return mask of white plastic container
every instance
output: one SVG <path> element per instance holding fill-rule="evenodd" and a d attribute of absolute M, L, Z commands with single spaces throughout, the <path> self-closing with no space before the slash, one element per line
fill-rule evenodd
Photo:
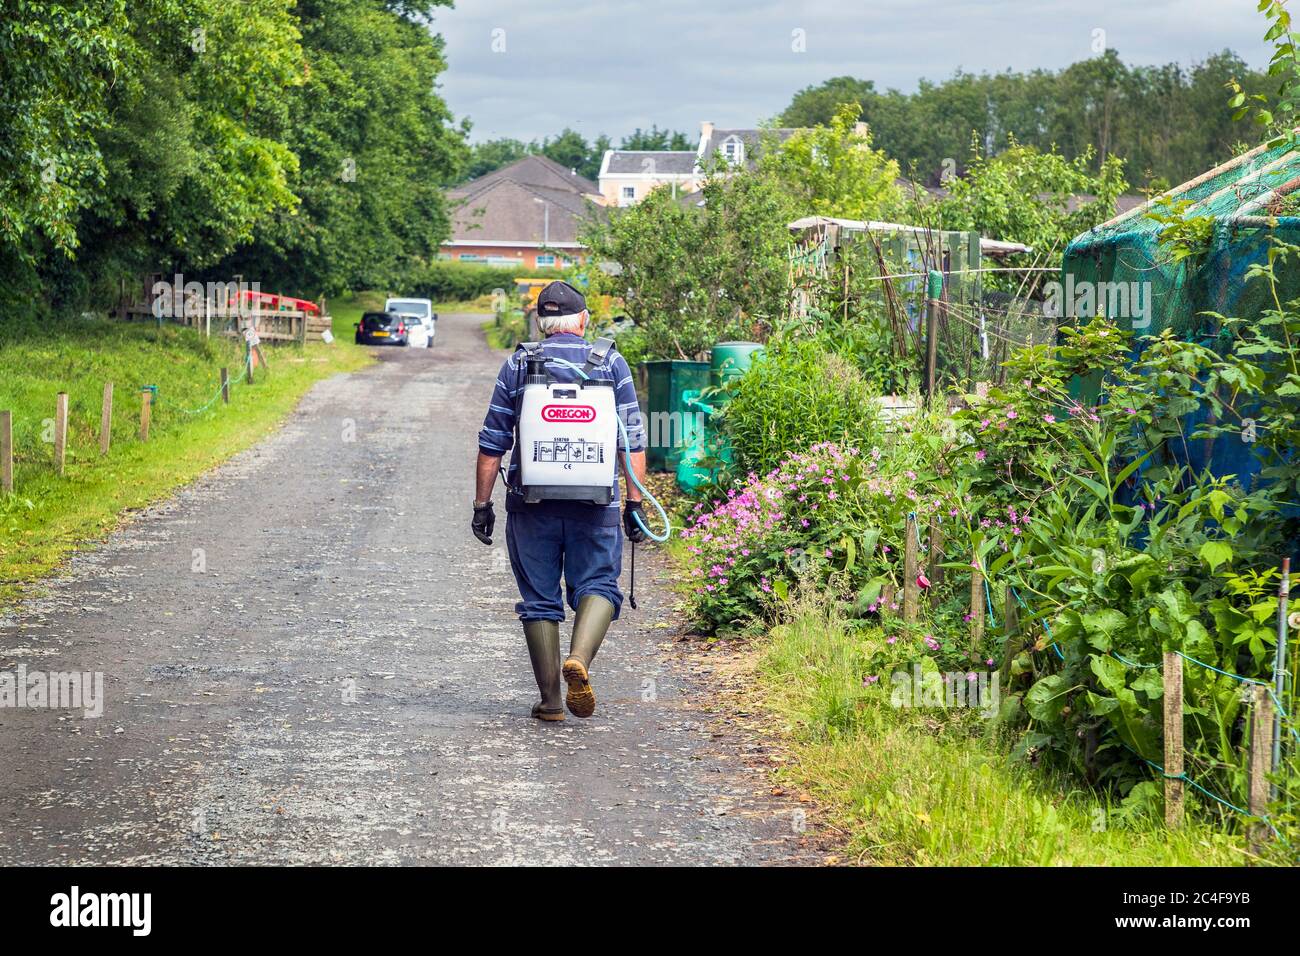
<path fill-rule="evenodd" d="M 618 424 L 614 389 L 608 382 L 530 384 L 523 391 L 518 421 L 520 481 L 526 501 L 559 500 L 589 501 L 596 504 L 608 504 L 612 499 L 616 470 Z"/>

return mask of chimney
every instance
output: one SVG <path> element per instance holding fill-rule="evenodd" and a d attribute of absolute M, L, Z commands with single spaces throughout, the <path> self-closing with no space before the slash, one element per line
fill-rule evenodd
<path fill-rule="evenodd" d="M 702 121 L 700 125 L 701 126 L 701 130 L 700 134 L 701 144 L 705 143 L 711 137 L 714 130 L 714 123 L 710 121 Z"/>

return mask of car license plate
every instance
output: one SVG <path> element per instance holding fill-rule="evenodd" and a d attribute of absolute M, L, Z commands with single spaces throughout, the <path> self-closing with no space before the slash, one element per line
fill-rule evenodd
<path fill-rule="evenodd" d="M 370 333 L 373 337 L 388 337 L 390 333 L 386 331 L 374 331 Z"/>

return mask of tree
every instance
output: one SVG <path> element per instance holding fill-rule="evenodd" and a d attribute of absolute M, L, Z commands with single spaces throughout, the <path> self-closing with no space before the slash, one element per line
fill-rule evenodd
<path fill-rule="evenodd" d="M 690 139 L 686 133 L 679 131 L 660 130 L 657 126 L 652 126 L 649 130 L 635 129 L 633 133 L 623 138 L 619 149 L 633 151 L 693 151 L 697 144 Z"/>
<path fill-rule="evenodd" d="M 460 180 L 465 181 L 475 179 L 492 172 L 528 155 L 535 150 L 521 140 L 509 138 L 499 138 L 472 145 L 469 152 L 469 158 Z"/>
<path fill-rule="evenodd" d="M 1234 143 L 1253 138 L 1244 114 L 1235 118 L 1221 107 L 1223 86 L 1235 79 L 1241 84 L 1243 100 L 1266 108 L 1277 100 L 1272 79 L 1251 69 L 1228 50 L 1191 65 L 1127 66 L 1113 49 L 1102 54 L 1059 70 L 970 74 L 959 71 L 943 82 L 921 81 L 915 93 L 877 90 L 872 82 L 842 75 L 798 91 L 776 122 L 785 127 L 801 127 L 828 123 L 840 103 L 857 102 L 879 148 L 897 161 L 904 172 L 927 184 L 938 184 L 945 173 L 965 170 L 960 148 L 975 135 L 985 152 L 998 151 L 1011 135 L 1020 143 L 1048 152 L 1055 146 L 1070 160 L 1093 148 L 1092 169 L 1096 172 L 1110 155 L 1120 156 L 1141 183 L 1157 179 L 1180 183 L 1230 157 Z M 1285 58 L 1270 67 L 1275 72 L 1286 67 Z"/>
<path fill-rule="evenodd" d="M 301 172 L 293 184 L 302 206 L 276 220 L 260 239 L 223 264 L 224 271 L 255 275 L 278 286 L 312 294 L 394 284 L 412 263 L 432 258 L 450 227 L 442 191 L 467 160 L 464 144 L 431 80 L 446 67 L 440 40 L 429 34 L 423 23 L 389 12 L 371 0 L 302 0 L 298 3 L 307 79 L 291 98 L 290 146 L 300 158 Z"/>
<path fill-rule="evenodd" d="M 34 4 L 23 0 L 0 0 L 0 104 L 7 119 L 0 126 L 0 295 L 18 287 L 69 312 L 113 304 L 118 279 L 153 271 L 219 272 L 224 279 L 234 271 L 289 290 L 326 291 L 391 279 L 412 260 L 431 257 L 449 228 L 440 189 L 464 160 L 460 136 L 432 82 L 444 66 L 440 40 L 426 29 L 433 2 L 364 0 L 117 0 Z"/>
<path fill-rule="evenodd" d="M 624 298 L 625 312 L 645 335 L 647 357 L 693 358 L 729 337 L 764 340 L 774 323 L 784 315 L 789 303 L 786 225 L 797 215 L 797 203 L 773 174 L 756 169 L 735 171 L 719 169 L 703 185 L 703 205 L 682 203 L 665 187 L 654 190 L 636 206 L 612 211 L 607 222 L 593 221 L 584 231 L 583 240 L 597 260 L 618 262 L 622 269 L 617 275 L 596 275 L 596 289 Z"/>
<path fill-rule="evenodd" d="M 841 105 L 828 124 L 798 130 L 783 142 L 767 144 L 760 157 L 759 165 L 774 176 L 803 208 L 805 213 L 857 219 L 886 219 L 894 216 L 902 208 L 903 196 L 896 182 L 899 174 L 898 164 L 873 147 L 870 128 L 858 122 L 860 107 L 855 102 Z"/>
<path fill-rule="evenodd" d="M 914 199 L 910 218 L 947 230 L 971 230 L 987 237 L 1025 243 L 1037 253 L 1061 253 L 1072 237 L 1114 216 L 1116 200 L 1129 187 L 1123 175 L 1123 162 L 1113 155 L 1102 163 L 1100 173 L 1092 173 L 1092 152 L 1070 159 L 1055 151 L 1043 152 L 1034 147 L 1019 144 L 1012 138 L 1003 152 L 989 157 L 974 144 L 968 175 L 950 183 L 947 194 L 936 202 L 923 195 Z M 1090 201 L 1078 202 L 1082 196 L 1092 197 Z"/>

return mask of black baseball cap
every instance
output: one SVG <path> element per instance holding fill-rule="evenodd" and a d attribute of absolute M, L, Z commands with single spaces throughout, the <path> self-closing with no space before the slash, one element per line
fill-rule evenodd
<path fill-rule="evenodd" d="M 573 315 L 586 310 L 585 299 L 581 292 L 563 280 L 556 280 L 544 287 L 538 296 L 537 311 L 539 315 L 555 316 L 562 315 Z"/>

